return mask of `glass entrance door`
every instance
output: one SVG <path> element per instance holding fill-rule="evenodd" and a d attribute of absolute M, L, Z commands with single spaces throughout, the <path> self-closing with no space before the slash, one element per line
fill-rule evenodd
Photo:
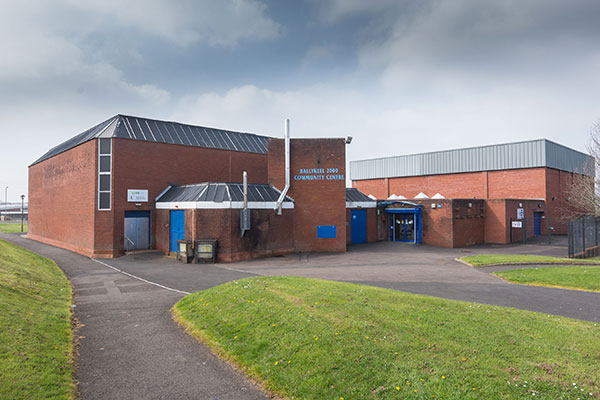
<path fill-rule="evenodd" d="M 415 214 L 392 214 L 393 218 L 392 217 L 391 235 L 391 239 L 395 241 L 406 241 L 411 242 L 415 240 Z"/>

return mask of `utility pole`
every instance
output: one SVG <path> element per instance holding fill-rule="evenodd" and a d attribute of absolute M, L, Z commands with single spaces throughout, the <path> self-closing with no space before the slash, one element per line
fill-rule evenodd
<path fill-rule="evenodd" d="M 23 233 L 23 228 L 24 210 L 24 201 L 25 195 L 22 195 L 20 196 L 22 201 L 21 210 L 21 233 Z"/>
<path fill-rule="evenodd" d="M 7 209 L 7 192 L 8 186 L 6 186 L 5 189 L 5 200 L 4 204 L 5 208 L 4 218 L 6 221 Z"/>

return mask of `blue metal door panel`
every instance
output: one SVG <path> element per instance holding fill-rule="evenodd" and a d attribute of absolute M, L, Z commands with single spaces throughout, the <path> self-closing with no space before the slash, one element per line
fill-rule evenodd
<path fill-rule="evenodd" d="M 185 240 L 185 211 L 181 210 L 170 210 L 170 252 L 177 252 L 177 240 Z"/>
<path fill-rule="evenodd" d="M 534 212 L 533 214 L 534 218 L 533 217 L 534 227 L 534 235 L 541 235 L 541 219 L 542 213 L 538 212 Z"/>
<path fill-rule="evenodd" d="M 366 210 L 351 210 L 351 226 L 350 224 L 351 232 L 351 244 L 366 243 L 367 239 L 366 213 Z"/>

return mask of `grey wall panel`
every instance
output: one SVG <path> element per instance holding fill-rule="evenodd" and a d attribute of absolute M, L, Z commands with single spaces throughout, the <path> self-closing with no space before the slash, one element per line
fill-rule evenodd
<path fill-rule="evenodd" d="M 587 166 L 594 160 L 588 155 L 544 139 L 530 141 L 453 150 L 375 159 L 350 162 L 350 176 L 352 180 L 376 179 L 388 177 L 401 177 L 485 171 L 542 167 L 549 167 L 566 171 L 590 174 L 591 169 Z"/>

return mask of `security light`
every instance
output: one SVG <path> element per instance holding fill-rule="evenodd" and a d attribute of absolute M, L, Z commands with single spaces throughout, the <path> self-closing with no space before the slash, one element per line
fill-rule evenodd
<path fill-rule="evenodd" d="M 346 139 L 345 143 L 347 144 L 351 144 L 353 138 L 351 137 L 353 136 L 348 136 Z"/>

